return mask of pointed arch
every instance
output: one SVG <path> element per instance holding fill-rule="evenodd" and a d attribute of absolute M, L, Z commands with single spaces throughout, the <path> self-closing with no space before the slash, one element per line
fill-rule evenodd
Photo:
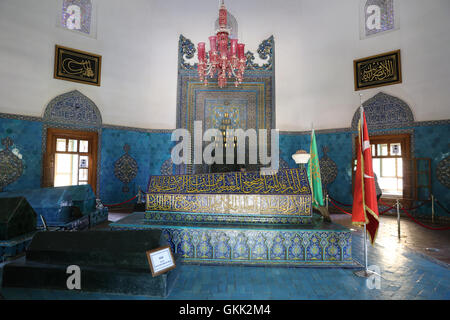
<path fill-rule="evenodd" d="M 414 121 L 414 117 L 412 111 L 406 102 L 399 98 L 380 92 L 363 104 L 369 130 L 378 129 L 398 128 L 412 125 Z M 359 107 L 355 112 L 353 117 L 351 126 L 353 130 L 357 130 L 357 127 L 360 116 Z"/>
<path fill-rule="evenodd" d="M 50 123 L 66 125 L 72 125 L 95 128 L 100 128 L 102 124 L 102 118 L 99 109 L 93 101 L 77 90 L 74 90 L 60 95 L 51 100 L 45 110 L 43 118 L 45 123 Z"/>

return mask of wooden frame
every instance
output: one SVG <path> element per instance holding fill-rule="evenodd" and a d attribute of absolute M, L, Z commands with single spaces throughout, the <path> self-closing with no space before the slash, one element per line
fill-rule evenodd
<path fill-rule="evenodd" d="M 354 81 L 355 91 L 384 86 L 402 83 L 401 56 L 399 50 L 389 52 L 368 57 L 356 60 L 353 61 L 354 71 Z"/>
<path fill-rule="evenodd" d="M 56 153 L 56 138 L 70 139 L 85 140 L 89 141 L 88 152 L 89 162 L 88 177 L 88 182 L 92 188 L 95 195 L 96 193 L 97 180 L 98 138 L 98 133 L 94 131 L 83 131 L 51 128 L 47 128 L 47 137 L 46 152 L 44 156 L 43 181 L 41 186 L 45 187 L 50 187 L 54 186 L 55 155 Z M 64 152 L 67 153 L 79 154 L 79 152 Z"/>
<path fill-rule="evenodd" d="M 371 145 L 374 144 L 385 144 L 396 143 L 400 142 L 402 147 L 402 153 L 401 157 L 397 157 L 383 156 L 386 158 L 403 158 L 403 192 L 402 196 L 388 196 L 382 195 L 382 198 L 385 203 L 390 205 L 395 204 L 396 199 L 401 199 L 403 204 L 410 206 L 413 195 L 414 197 L 413 186 L 413 167 L 411 153 L 411 134 L 378 135 L 373 135 L 369 135 Z M 352 162 L 352 194 L 354 189 L 354 178 L 355 172 L 353 169 L 355 160 L 353 157 Z M 356 135 L 354 143 L 357 144 L 358 142 L 358 137 Z M 381 157 L 376 156 L 376 158 L 384 158 Z"/>
<path fill-rule="evenodd" d="M 175 268 L 176 266 L 175 260 L 173 254 L 169 245 L 161 247 L 152 250 L 146 251 L 146 254 L 147 258 L 151 271 L 153 277 L 155 277 L 162 274 L 167 272 Z M 167 268 L 165 268 L 158 272 L 155 272 L 154 269 L 152 261 L 150 256 L 152 253 L 163 250 L 167 249 L 168 249 L 170 253 L 171 259 L 173 263 L 173 265 Z"/>
<path fill-rule="evenodd" d="M 87 84 L 100 86 L 101 80 L 101 66 L 102 56 L 87 52 L 56 45 L 55 44 L 54 78 L 64 80 Z"/>

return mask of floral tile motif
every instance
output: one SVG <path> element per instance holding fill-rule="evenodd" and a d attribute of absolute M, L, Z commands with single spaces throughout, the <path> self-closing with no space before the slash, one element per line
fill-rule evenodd
<path fill-rule="evenodd" d="M 136 177 L 138 170 L 138 165 L 135 159 L 129 155 L 130 147 L 128 144 L 125 144 L 123 148 L 126 153 L 120 157 L 114 164 L 114 174 L 124 185 L 122 189 L 123 192 L 128 192 L 129 190 L 128 184 Z"/>
<path fill-rule="evenodd" d="M 13 145 L 13 140 L 9 137 L 7 137 L 3 139 L 2 138 L 1 143 L 5 148 L 0 151 L 0 192 L 8 185 L 14 182 L 22 176 L 23 172 L 23 163 L 20 155 L 9 148 Z"/>
<path fill-rule="evenodd" d="M 214 224 L 203 225 L 193 221 L 189 223 L 154 222 L 144 219 L 145 223 L 141 223 L 143 217 L 137 214 L 134 218 L 130 216 L 128 222 L 119 222 L 111 225 L 112 230 L 133 229 L 162 229 L 165 238 L 174 252 L 180 255 L 184 262 L 189 262 L 203 264 L 214 263 L 219 264 L 270 265 L 274 264 L 291 265 L 330 265 L 334 266 L 347 265 L 354 265 L 351 253 L 352 235 L 350 230 L 342 229 L 310 229 L 303 227 L 298 228 L 286 227 L 275 228 L 271 227 L 254 229 L 254 226 L 236 228 L 227 224 Z"/>
<path fill-rule="evenodd" d="M 335 181 L 336 178 L 338 173 L 338 168 L 336 164 L 333 160 L 328 157 L 328 147 L 324 146 L 326 147 L 323 147 L 323 156 L 320 160 L 319 162 L 321 177 L 324 190 L 325 189 L 326 189 L 328 185 Z"/>
<path fill-rule="evenodd" d="M 436 176 L 439 182 L 443 185 L 448 188 L 450 188 L 450 156 L 447 156 L 447 157 L 440 161 L 437 166 L 436 169 Z"/>
<path fill-rule="evenodd" d="M 166 162 L 165 160 L 161 166 L 161 167 L 160 171 L 161 175 L 172 175 L 174 174 L 173 169 L 173 165 L 174 165 L 171 159 L 167 159 Z"/>
<path fill-rule="evenodd" d="M 269 71 L 273 69 L 274 57 L 274 38 L 275 37 L 271 36 L 262 42 L 259 46 L 257 52 L 262 60 L 266 60 L 264 64 L 260 66 L 260 65 L 254 62 L 255 57 L 253 53 L 249 51 L 245 54 L 247 60 L 246 64 L 246 68 L 252 70 Z"/>

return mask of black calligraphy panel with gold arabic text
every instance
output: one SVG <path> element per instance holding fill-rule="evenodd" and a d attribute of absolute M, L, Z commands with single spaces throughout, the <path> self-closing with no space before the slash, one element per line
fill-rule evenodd
<path fill-rule="evenodd" d="M 78 50 L 68 48 L 56 45 L 55 48 L 55 59 L 54 78 L 71 81 L 100 86 L 101 68 L 101 62 L 102 56 Z"/>
<path fill-rule="evenodd" d="M 356 60 L 354 60 L 355 91 L 382 86 L 402 83 L 400 50 L 398 50 L 378 55 Z"/>

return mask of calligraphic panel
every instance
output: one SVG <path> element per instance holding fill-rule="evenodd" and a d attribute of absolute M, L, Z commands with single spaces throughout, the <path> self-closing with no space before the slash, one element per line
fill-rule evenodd
<path fill-rule="evenodd" d="M 281 169 L 272 175 L 262 174 L 259 171 L 247 172 L 212 173 L 206 174 L 182 175 L 150 176 L 147 193 L 172 194 L 253 194 L 276 195 L 310 195 L 311 193 L 305 169 L 296 168 L 294 169 Z"/>
<path fill-rule="evenodd" d="M 400 50 L 390 52 L 378 55 L 360 59 L 354 61 L 355 92 L 356 91 L 376 87 L 402 83 Z"/>
<path fill-rule="evenodd" d="M 55 57 L 54 78 L 58 79 L 71 81 L 100 86 L 101 62 L 101 56 L 94 54 L 64 47 L 56 45 L 55 48 Z"/>
<path fill-rule="evenodd" d="M 167 211 L 178 212 L 201 213 L 222 213 L 235 215 L 250 214 L 277 215 L 281 214 L 286 215 L 311 216 L 311 196 L 304 196 L 284 195 L 280 196 L 256 195 L 242 195 L 230 194 L 226 195 L 220 194 L 212 195 L 198 194 L 194 195 L 178 194 L 147 194 L 147 204 L 146 209 L 149 211 Z"/>

